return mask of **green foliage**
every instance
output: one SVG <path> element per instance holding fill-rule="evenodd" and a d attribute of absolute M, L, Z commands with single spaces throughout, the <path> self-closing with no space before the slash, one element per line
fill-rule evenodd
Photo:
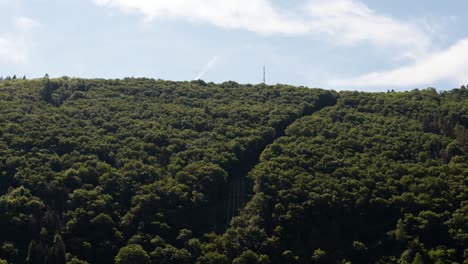
<path fill-rule="evenodd" d="M 312 257 L 312 262 L 315 263 L 326 263 L 327 255 L 325 251 L 320 249 L 318 249 L 314 250 Z"/>
<path fill-rule="evenodd" d="M 423 264 L 425 263 L 423 259 L 423 258 L 419 252 L 417 253 L 416 254 L 412 262 L 412 264 Z"/>
<path fill-rule="evenodd" d="M 77 259 L 79 258 L 74 257 L 68 261 L 67 260 L 67 264 L 88 264 L 88 262 L 81 260 Z"/>
<path fill-rule="evenodd" d="M 201 81 L 183 82 L 128 78 L 123 80 L 81 79 L 67 78 L 51 79 L 47 77 L 34 80 L 10 79 L 0 82 L 0 245 L 0 258 L 12 263 L 318 263 L 443 263 L 462 262 L 468 238 L 466 180 L 468 176 L 468 96 L 466 88 L 439 93 L 432 89 L 395 93 L 334 92 L 281 85 L 244 85 L 233 82 L 214 84 Z"/>
<path fill-rule="evenodd" d="M 250 250 L 249 250 L 242 252 L 242 253 L 239 257 L 234 259 L 233 264 L 256 264 L 267 263 L 268 261 L 268 257 L 265 255 L 259 255 Z"/>
<path fill-rule="evenodd" d="M 0 250 L 0 257 L 4 258 L 8 260 L 13 260 L 17 257 L 18 253 L 19 253 L 17 247 L 16 249 L 15 245 L 9 242 L 5 242 L 1 245 Z"/>
<path fill-rule="evenodd" d="M 178 249 L 172 246 L 167 246 L 163 248 L 162 247 L 158 247 L 154 250 L 156 251 L 151 252 L 151 256 L 153 263 L 170 264 L 168 263 L 181 264 L 186 264 L 191 263 L 192 256 L 191 255 L 187 250 L 183 249 Z"/>
<path fill-rule="evenodd" d="M 151 263 L 150 258 L 147 252 L 139 245 L 134 244 L 130 244 L 120 249 L 116 257 L 115 258 L 115 263 L 118 264 L 147 264 Z"/>
<path fill-rule="evenodd" d="M 372 94 L 352 92 L 341 92 L 337 105 L 297 120 L 286 129 L 286 135 L 267 147 L 261 156 L 260 163 L 249 173 L 255 182 L 255 195 L 240 217 L 233 225 L 237 228 L 235 232 L 229 229 L 221 238 L 223 242 L 221 252 L 248 250 L 268 255 L 273 263 L 311 262 L 320 263 L 386 263 L 400 259 L 404 263 L 419 263 L 462 262 L 466 240 L 466 203 L 466 185 L 468 156 L 465 150 L 465 130 L 468 124 L 466 116 L 468 103 L 466 91 L 455 90 L 438 94 L 432 90 L 415 91 L 402 93 Z M 249 245 L 253 239 L 242 235 L 244 230 L 263 230 L 260 242 Z M 319 248 L 311 256 L 310 248 Z"/>

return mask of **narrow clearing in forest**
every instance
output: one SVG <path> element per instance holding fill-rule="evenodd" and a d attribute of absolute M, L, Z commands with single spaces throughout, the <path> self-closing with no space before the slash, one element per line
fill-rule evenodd
<path fill-rule="evenodd" d="M 216 206 L 216 222 L 215 229 L 217 232 L 221 232 L 227 229 L 232 218 L 238 215 L 240 211 L 249 201 L 251 197 L 254 183 L 248 176 L 250 172 L 259 162 L 260 157 L 266 148 L 277 140 L 285 136 L 286 129 L 297 121 L 305 117 L 309 116 L 326 107 L 332 106 L 331 104 L 326 106 L 320 107 L 311 113 L 304 114 L 294 119 L 282 129 L 278 131 L 274 139 L 269 142 L 260 150 L 255 159 L 249 162 L 248 170 L 230 175 L 227 186 L 225 189 L 223 198 Z"/>

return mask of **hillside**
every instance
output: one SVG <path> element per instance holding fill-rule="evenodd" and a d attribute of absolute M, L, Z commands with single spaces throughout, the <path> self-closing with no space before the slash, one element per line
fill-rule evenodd
<path fill-rule="evenodd" d="M 11 80 L 0 82 L 0 230 L 0 258 L 12 263 L 344 263 L 462 263 L 467 254 L 468 104 L 468 92 L 465 88 L 439 93 L 432 89 L 398 93 L 378 93 L 338 92 L 281 85 L 241 85 L 234 82 L 215 84 L 201 81 L 181 82 L 129 78 L 122 80 L 64 78 L 57 79 Z"/>

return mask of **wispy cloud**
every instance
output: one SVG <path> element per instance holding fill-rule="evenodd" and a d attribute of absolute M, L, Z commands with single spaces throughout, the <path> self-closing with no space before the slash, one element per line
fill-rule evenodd
<path fill-rule="evenodd" d="M 332 87 L 345 87 L 354 88 L 391 86 L 398 87 L 414 87 L 420 85 L 426 85 L 428 86 L 440 81 L 449 81 L 455 83 L 464 83 L 468 82 L 468 37 L 456 43 L 449 48 L 443 51 L 433 53 L 411 64 L 400 67 L 389 71 L 375 72 L 370 73 L 360 76 L 347 79 L 332 80 L 327 84 Z"/>
<path fill-rule="evenodd" d="M 302 4 L 293 9 L 275 7 L 271 0 L 93 0 L 100 6 L 115 8 L 126 13 L 138 13 L 143 15 L 145 19 L 151 21 L 156 19 L 171 20 L 182 20 L 198 23 L 205 23 L 221 28 L 246 30 L 263 35 L 272 35 L 276 34 L 297 36 L 316 35 L 333 43 L 343 45 L 354 45 L 359 43 L 366 42 L 378 47 L 389 47 L 398 48 L 399 56 L 413 57 L 426 52 L 431 43 L 431 38 L 425 27 L 415 22 L 395 19 L 387 15 L 377 13 L 358 0 L 304 0 Z"/>
<path fill-rule="evenodd" d="M 125 12 L 137 12 L 143 14 L 147 20 L 160 19 L 185 20 L 190 22 L 207 23 L 222 28 L 243 29 L 262 34 L 273 34 L 277 33 L 288 34 L 293 34 L 302 33 L 307 31 L 307 27 L 298 20 L 292 18 L 287 14 L 276 10 L 268 0 L 94 0 L 98 5 L 103 6 L 113 7 Z"/>
<path fill-rule="evenodd" d="M 12 32 L 0 36 L 0 61 L 4 61 L 13 63 L 18 64 L 24 64 L 29 61 L 30 49 L 32 42 L 30 37 L 31 31 L 38 23 L 32 19 L 27 17 L 16 17 L 14 20 Z"/>
<path fill-rule="evenodd" d="M 353 45 L 359 43 L 366 42 L 380 48 L 398 48 L 403 53 L 399 56 L 414 58 L 423 55 L 430 49 L 432 40 L 430 32 L 431 28 L 427 23 L 422 24 L 411 21 L 400 20 L 387 15 L 381 14 L 371 9 L 360 1 L 350 0 L 316 0 L 308 3 L 306 9 L 309 14 L 310 32 L 321 34 L 327 38 L 333 43 L 345 45 Z"/>
<path fill-rule="evenodd" d="M 218 56 L 214 56 L 209 62 L 205 64 L 201 71 L 194 79 L 194 80 L 198 80 L 202 78 L 211 68 L 215 65 L 219 58 Z"/>

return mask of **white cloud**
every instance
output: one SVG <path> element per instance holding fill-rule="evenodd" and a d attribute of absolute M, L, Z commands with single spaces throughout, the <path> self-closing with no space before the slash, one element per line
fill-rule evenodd
<path fill-rule="evenodd" d="M 107 6 L 117 8 L 124 12 L 137 12 L 143 14 L 147 20 L 160 19 L 183 19 L 191 22 L 206 23 L 222 28 L 239 29 L 243 29 L 262 34 L 297 34 L 307 32 L 307 27 L 298 20 L 292 18 L 286 14 L 274 9 L 269 0 L 94 0 L 99 6 Z"/>
<path fill-rule="evenodd" d="M 309 3 L 307 8 L 310 19 L 311 31 L 323 34 L 332 41 L 339 44 L 350 45 L 362 42 L 368 42 L 378 47 L 398 47 L 404 52 L 401 56 L 413 58 L 423 55 L 427 52 L 431 45 L 431 38 L 428 31 L 430 30 L 427 24 L 421 25 L 415 22 L 399 20 L 385 15 L 379 14 L 362 3 L 354 0 L 317 0 Z"/>
<path fill-rule="evenodd" d="M 20 16 L 21 17 L 16 17 L 14 23 L 15 21 L 15 26 L 22 32 L 27 32 L 37 25 L 38 25 L 38 22 L 28 17 Z"/>
<path fill-rule="evenodd" d="M 360 76 L 348 79 L 334 80 L 330 81 L 328 85 L 334 87 L 346 87 L 350 88 L 361 87 L 380 87 L 384 86 L 405 87 L 414 87 L 420 85 L 430 86 L 439 81 L 447 81 L 455 83 L 464 83 L 468 81 L 468 37 L 458 42 L 446 50 L 439 52 L 435 52 L 411 64 L 393 70 L 380 72 L 374 72 Z"/>
<path fill-rule="evenodd" d="M 215 65 L 219 58 L 218 56 L 215 56 L 203 67 L 201 71 L 194 79 L 194 80 L 198 80 L 202 78 L 211 68 Z"/>
<path fill-rule="evenodd" d="M 9 62 L 17 64 L 23 64 L 28 63 L 31 44 L 30 34 L 32 29 L 38 23 L 33 20 L 29 18 L 25 17 L 16 17 L 14 20 L 14 29 L 12 33 L 6 34 L 0 36 L 0 62 L 4 61 Z"/>
<path fill-rule="evenodd" d="M 399 49 L 400 55 L 412 57 L 425 53 L 431 44 L 431 39 L 426 29 L 413 22 L 400 20 L 375 12 L 362 3 L 356 0 L 304 0 L 302 5 L 296 8 L 286 8 L 281 9 L 274 6 L 270 0 L 93 0 L 100 6 L 116 8 L 126 13 L 141 13 L 149 22 L 155 19 L 182 20 L 198 23 L 207 23 L 221 28 L 246 30 L 264 35 L 270 35 L 274 34 L 303 36 L 308 35 L 325 36 L 330 42 L 346 45 L 352 45 L 362 42 L 366 42 L 381 47 L 395 47 Z"/>

